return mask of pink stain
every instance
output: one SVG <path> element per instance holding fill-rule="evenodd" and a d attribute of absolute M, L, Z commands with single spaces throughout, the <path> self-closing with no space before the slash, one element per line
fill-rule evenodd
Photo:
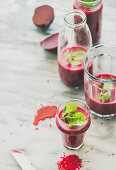
<path fill-rule="evenodd" d="M 19 151 L 14 149 L 10 150 L 15 153 L 23 154 Z"/>

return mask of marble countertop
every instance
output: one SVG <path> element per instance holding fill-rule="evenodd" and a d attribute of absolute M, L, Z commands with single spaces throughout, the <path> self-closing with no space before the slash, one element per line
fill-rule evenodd
<path fill-rule="evenodd" d="M 21 170 L 10 154 L 10 150 L 13 148 L 17 148 L 24 149 L 25 153 L 35 166 L 37 170 L 57 170 L 57 162 L 61 160 L 60 157 L 65 153 L 66 155 L 73 154 L 77 154 L 83 161 L 83 166 L 82 170 L 116 170 L 116 119 L 112 120 L 102 120 L 92 116 L 92 123 L 90 128 L 87 132 L 85 139 L 85 144 L 79 151 L 70 151 L 63 146 L 59 132 L 55 124 L 55 119 L 49 119 L 39 124 L 39 130 L 35 130 L 33 124 L 34 116 L 41 104 L 48 105 L 59 105 L 61 101 L 72 98 L 79 98 L 84 100 L 84 96 L 83 89 L 71 89 L 62 84 L 58 75 L 57 60 L 57 54 L 46 51 L 41 48 L 40 43 L 47 35 L 57 32 L 60 27 L 59 23 L 62 23 L 62 17 L 67 10 L 71 9 L 73 1 L 61 0 L 1 0 L 0 3 L 0 170 Z M 116 5 L 115 0 L 104 0 L 103 21 L 101 43 L 108 44 L 112 44 L 116 45 Z M 41 4 L 48 4 L 53 6 L 55 10 L 55 19 L 54 21 L 46 32 L 44 32 L 39 29 L 33 24 L 32 19 L 34 9 Z"/>

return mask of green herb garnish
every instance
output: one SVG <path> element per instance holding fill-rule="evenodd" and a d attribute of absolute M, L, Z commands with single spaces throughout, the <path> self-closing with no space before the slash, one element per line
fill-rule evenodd
<path fill-rule="evenodd" d="M 65 55 L 67 58 L 68 62 L 72 65 L 76 65 L 77 66 L 83 64 L 81 62 L 83 59 L 86 53 L 86 52 L 81 50 L 76 52 L 73 52 L 70 57 L 69 50 L 68 48 L 65 54 Z"/>
<path fill-rule="evenodd" d="M 81 112 L 76 112 L 77 110 L 77 104 L 75 103 L 67 103 L 65 106 L 64 110 L 63 111 L 62 116 L 63 120 L 64 120 L 70 125 L 76 125 L 81 126 L 87 123 L 87 120 L 85 120 L 86 116 L 83 116 L 85 115 Z"/>
<path fill-rule="evenodd" d="M 100 95 L 100 99 L 103 100 L 109 100 L 111 96 L 111 93 L 109 91 L 103 94 L 101 91 Z"/>
<path fill-rule="evenodd" d="M 66 106 L 66 112 L 68 113 L 72 113 L 76 112 L 77 108 L 77 104 L 75 103 L 70 103 L 66 104 L 65 108 Z"/>
<path fill-rule="evenodd" d="M 111 96 L 111 94 L 110 90 L 114 89 L 113 88 L 113 84 L 109 82 L 105 82 L 103 85 L 103 87 L 102 87 L 99 99 L 104 100 L 109 100 Z M 103 90 L 107 91 L 103 94 L 102 90 Z M 103 79 L 102 75 L 101 78 L 102 79 Z M 111 76 L 110 77 L 111 79 Z M 99 89 L 100 91 L 100 88 Z"/>
<path fill-rule="evenodd" d="M 87 2 L 93 2 L 97 0 L 82 0 L 80 1 Z"/>
<path fill-rule="evenodd" d="M 72 59 L 75 60 L 83 60 L 84 56 L 85 56 L 86 52 L 81 50 L 82 51 L 73 52 L 72 55 Z"/>
<path fill-rule="evenodd" d="M 94 5 L 92 6 L 91 2 L 95 2 L 97 0 L 81 0 L 82 2 L 86 2 L 86 6 L 87 4 L 89 9 L 90 11 L 94 11 L 98 8 L 95 4 L 95 7 Z M 87 2 L 88 2 L 89 3 L 87 3 Z"/>
<path fill-rule="evenodd" d="M 116 79 L 112 76 L 110 76 L 111 81 L 112 80 L 114 80 Z"/>

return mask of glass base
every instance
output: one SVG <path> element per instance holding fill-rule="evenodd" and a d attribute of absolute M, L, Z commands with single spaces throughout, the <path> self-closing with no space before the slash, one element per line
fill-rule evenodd
<path fill-rule="evenodd" d="M 91 110 L 90 111 L 91 113 L 96 116 L 104 119 L 111 119 L 115 117 L 116 116 L 116 112 L 115 114 L 106 115 L 102 115 Z"/>
<path fill-rule="evenodd" d="M 69 149 L 73 150 L 77 150 L 83 146 L 84 142 L 82 144 L 77 147 L 73 148 L 75 147 L 72 147 L 65 145 L 64 146 Z"/>

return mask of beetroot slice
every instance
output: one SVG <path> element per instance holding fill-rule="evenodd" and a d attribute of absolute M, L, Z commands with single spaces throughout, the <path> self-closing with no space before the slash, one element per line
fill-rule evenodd
<path fill-rule="evenodd" d="M 52 22 L 54 18 L 54 9 L 50 6 L 46 5 L 42 5 L 42 6 L 36 8 L 34 13 L 33 20 L 34 24 L 39 27 L 48 27 Z"/>
<path fill-rule="evenodd" d="M 52 50 L 57 48 L 58 44 L 58 37 L 59 33 L 54 33 L 56 34 L 53 34 L 45 39 L 40 43 L 43 48 L 47 50 Z"/>

